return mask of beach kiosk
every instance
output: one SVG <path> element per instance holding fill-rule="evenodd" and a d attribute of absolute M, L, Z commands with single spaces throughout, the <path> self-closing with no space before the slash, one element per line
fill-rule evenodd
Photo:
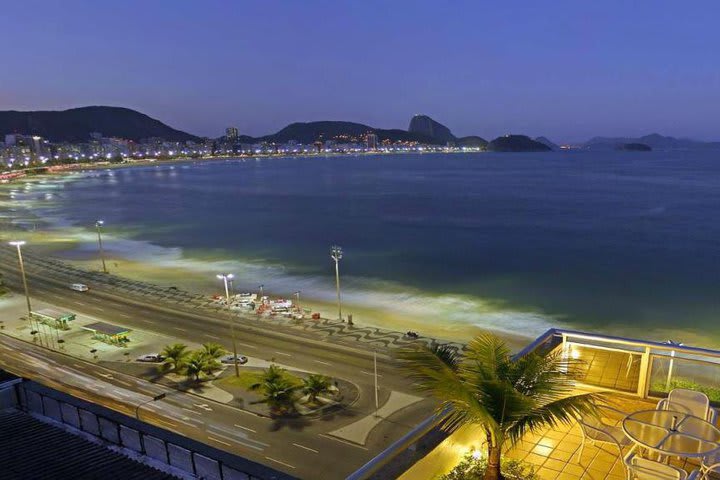
<path fill-rule="evenodd" d="M 93 338 L 104 342 L 110 344 L 118 346 L 125 346 L 130 341 L 127 335 L 128 335 L 131 330 L 125 327 L 118 326 L 103 322 L 96 322 L 83 326 L 82 328 L 93 333 Z"/>
<path fill-rule="evenodd" d="M 69 322 L 75 320 L 76 314 L 70 312 L 66 312 L 50 308 L 46 308 L 31 312 L 32 317 L 41 322 L 57 329 L 62 330 L 70 330 Z"/>

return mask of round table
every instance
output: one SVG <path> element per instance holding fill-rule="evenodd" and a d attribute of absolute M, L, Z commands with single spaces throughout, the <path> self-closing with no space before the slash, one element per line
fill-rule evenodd
<path fill-rule="evenodd" d="M 665 457 L 673 456 L 689 458 L 703 457 L 720 449 L 720 430 L 712 424 L 703 419 L 685 413 L 667 410 L 645 410 L 628 415 L 623 421 L 622 428 L 627 437 L 637 445 Z"/>

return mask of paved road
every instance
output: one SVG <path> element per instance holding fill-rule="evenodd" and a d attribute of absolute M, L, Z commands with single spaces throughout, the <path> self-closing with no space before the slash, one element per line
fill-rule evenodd
<path fill-rule="evenodd" d="M 355 445 L 327 435 L 328 431 L 353 422 L 374 412 L 372 353 L 366 350 L 349 348 L 269 330 L 261 320 L 257 325 L 238 324 L 238 349 L 249 356 L 271 359 L 299 368 L 349 380 L 358 385 L 361 393 L 358 402 L 331 421 L 294 421 L 280 422 L 256 416 L 232 407 L 174 391 L 163 401 L 143 407 L 142 419 L 303 478 L 342 478 L 359 467 L 429 414 L 433 405 L 429 400 L 415 404 L 393 415 L 374 430 L 365 445 Z M 148 305 L 136 299 L 120 296 L 107 287 L 95 289 L 85 293 L 73 292 L 67 288 L 68 279 L 49 278 L 41 268 L 26 263 L 32 296 L 77 312 L 99 317 L 128 327 L 161 332 L 173 337 L 190 341 L 215 341 L 230 349 L 228 322 L 220 315 L 203 311 L 188 311 Z M 85 362 L 37 347 L 18 344 L 18 340 L 3 338 L 1 347 L 4 351 L 0 361 L 8 370 L 47 385 L 130 414 L 136 404 L 167 388 L 116 372 L 91 362 Z M 413 394 L 412 386 L 389 357 L 379 356 L 380 383 L 384 397 L 392 390 Z M 15 289 L 20 285 L 16 267 L 0 258 L 0 267 L 8 284 Z M 58 370 L 64 374 L 58 382 Z"/>

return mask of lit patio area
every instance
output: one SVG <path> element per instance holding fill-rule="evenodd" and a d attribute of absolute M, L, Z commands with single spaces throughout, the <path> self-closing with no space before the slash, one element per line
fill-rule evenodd
<path fill-rule="evenodd" d="M 614 446 L 606 444 L 592 444 L 588 441 L 579 459 L 578 456 L 583 437 L 580 427 L 575 421 L 572 425 L 544 430 L 540 433 L 526 436 L 523 441 L 505 453 L 504 458 L 521 460 L 533 466 L 540 479 L 547 480 L 565 480 L 576 479 L 599 480 L 626 480 L 626 475 L 622 458 Z M 461 428 L 450 436 L 430 453 L 402 475 L 398 480 L 431 480 L 449 472 L 469 452 L 477 451 L 480 455 L 485 453 L 482 441 L 484 434 L 479 426 L 468 426 Z M 622 395 L 613 395 L 612 399 L 617 401 L 617 406 L 627 412 L 654 409 L 657 403 Z M 700 463 L 677 459 L 671 459 L 670 463 L 684 469 L 689 472 L 697 468 Z M 627 454 L 630 449 L 630 445 L 623 450 L 623 454 Z M 618 416 L 611 420 L 622 420 Z M 720 477 L 710 476 L 714 479 Z"/>
<path fill-rule="evenodd" d="M 592 391 L 605 393 L 608 405 L 620 412 L 603 411 L 603 423 L 621 426 L 627 416 L 636 412 L 658 410 L 658 400 L 667 396 L 669 391 L 678 388 L 704 393 L 717 406 L 720 394 L 720 352 L 683 346 L 564 331 L 551 331 L 518 355 L 526 354 L 530 351 L 562 351 L 564 356 L 580 362 L 577 390 L 583 392 Z M 615 444 L 587 441 L 581 455 L 583 432 L 579 422 L 575 421 L 569 425 L 547 428 L 535 434 L 528 435 L 519 443 L 506 451 L 503 458 L 519 460 L 533 467 L 539 478 L 545 480 L 589 479 L 594 480 L 623 480 L 627 478 L 623 458 L 635 445 L 627 438 L 621 453 Z M 399 477 L 400 480 L 434 480 L 451 471 L 469 453 L 485 455 L 484 432 L 481 426 L 469 425 L 461 427 Z M 671 457 L 669 463 L 689 473 L 700 467 L 700 460 Z M 720 479 L 720 474 L 710 474 L 707 479 Z M 720 444 L 716 428 L 713 443 Z M 642 452 L 646 458 L 657 458 L 646 452 Z M 671 417 L 675 423 L 678 417 Z"/>

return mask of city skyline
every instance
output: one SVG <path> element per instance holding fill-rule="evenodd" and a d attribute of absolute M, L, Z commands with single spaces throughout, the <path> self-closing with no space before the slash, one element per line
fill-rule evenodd
<path fill-rule="evenodd" d="M 439 11 L 434 3 L 414 3 L 352 7 L 323 2 L 302 3 L 244 3 L 242 8 L 220 3 L 202 4 L 126 3 L 109 13 L 103 7 L 83 2 L 57 4 L 43 1 L 6 7 L 7 19 L 20 18 L 32 9 L 32 23 L 10 21 L 5 33 L 10 38 L 23 38 L 23 49 L 6 51 L 0 100 L 3 110 L 55 110 L 87 105 L 114 105 L 137 109 L 172 126 L 202 136 L 220 136 L 227 126 L 237 126 L 240 134 L 259 135 L 275 132 L 289 123 L 322 120 L 347 120 L 385 128 L 404 128 L 412 114 L 425 113 L 449 126 L 457 135 L 499 136 L 508 132 L 547 136 L 558 141 L 581 141 L 593 136 L 636 136 L 653 133 L 715 141 L 720 137 L 712 119 L 720 97 L 720 78 L 712 49 L 720 39 L 711 22 L 716 5 L 700 1 L 690 6 L 616 3 L 589 6 L 563 2 L 541 7 L 524 1 L 511 6 L 457 4 Z M 27 51 L 38 52 L 38 62 L 28 62 Z"/>

